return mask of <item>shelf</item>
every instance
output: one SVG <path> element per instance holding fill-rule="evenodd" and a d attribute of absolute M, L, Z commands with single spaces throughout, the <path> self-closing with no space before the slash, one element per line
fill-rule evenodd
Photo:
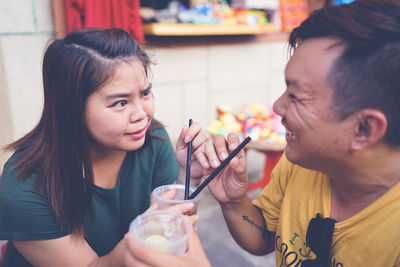
<path fill-rule="evenodd" d="M 167 23 L 151 23 L 149 24 L 143 24 L 143 30 L 145 35 L 156 36 L 213 36 L 236 35 L 254 35 L 270 33 L 276 33 L 277 31 L 276 26 L 272 24 L 266 24 L 257 26 L 239 25 L 208 25 L 189 24 Z"/>

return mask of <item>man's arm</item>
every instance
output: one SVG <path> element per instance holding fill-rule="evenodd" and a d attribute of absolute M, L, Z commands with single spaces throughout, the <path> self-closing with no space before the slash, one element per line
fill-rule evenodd
<path fill-rule="evenodd" d="M 266 224 L 261 212 L 256 206 L 254 206 L 249 198 L 246 195 L 240 202 L 234 203 L 220 203 L 221 208 L 229 230 L 235 240 L 242 248 L 251 253 L 257 255 L 264 255 L 274 251 L 275 232 L 271 232 L 266 229 Z"/>

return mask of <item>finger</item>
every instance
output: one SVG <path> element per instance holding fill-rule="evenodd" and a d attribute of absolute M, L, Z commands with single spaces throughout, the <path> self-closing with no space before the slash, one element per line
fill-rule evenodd
<path fill-rule="evenodd" d="M 176 188 L 172 188 L 169 190 L 167 189 L 166 191 L 162 192 L 161 196 L 163 199 L 167 199 L 172 200 L 175 196 L 177 192 Z"/>
<path fill-rule="evenodd" d="M 230 162 L 229 164 L 235 172 L 241 175 L 246 171 L 247 171 L 247 164 L 246 160 L 245 151 L 244 149 L 241 149 L 237 154 Z M 231 133 L 229 133 L 227 138 L 229 151 L 231 152 L 236 149 L 239 145 L 240 143 L 239 137 L 237 134 Z"/>
<path fill-rule="evenodd" d="M 224 160 L 228 157 L 228 153 L 227 144 L 225 137 L 222 135 L 216 135 L 214 138 L 214 146 L 216 150 L 220 160 Z"/>
<path fill-rule="evenodd" d="M 193 155 L 203 168 L 207 169 L 210 168 L 211 164 L 206 156 L 204 152 L 205 148 L 203 147 L 199 149 L 198 149 L 193 152 Z"/>
<path fill-rule="evenodd" d="M 231 152 L 238 147 L 239 143 L 240 145 L 239 136 L 237 134 L 231 133 L 229 134 L 228 134 L 227 138 L 228 144 L 228 148 L 230 152 Z"/>
<path fill-rule="evenodd" d="M 209 162 L 210 162 L 213 168 L 217 168 L 220 164 L 220 162 L 219 160 L 213 144 L 211 141 L 205 144 L 205 152 Z"/>
<path fill-rule="evenodd" d="M 194 138 L 192 141 L 192 145 L 193 149 L 197 149 L 201 147 L 208 142 L 212 142 L 211 139 L 211 138 L 208 133 L 204 131 L 200 131 Z"/>
<path fill-rule="evenodd" d="M 150 205 L 150 206 L 145 212 L 153 211 L 158 209 L 158 204 L 159 203 L 155 202 L 154 203 Z"/>
<path fill-rule="evenodd" d="M 190 213 L 194 210 L 195 204 L 192 202 L 188 202 L 186 203 L 178 204 L 167 208 L 168 210 L 172 210 L 177 211 L 182 214 L 186 214 Z"/>
<path fill-rule="evenodd" d="M 188 131 L 188 127 L 186 126 L 184 127 L 183 127 L 177 142 L 176 147 L 176 151 L 178 151 L 184 149 L 187 145 L 185 141 L 185 138 Z"/>
<path fill-rule="evenodd" d="M 161 198 L 169 200 L 171 200 L 175 197 L 176 193 L 176 189 L 172 189 L 167 191 L 162 192 L 161 196 L 159 197 Z M 152 198 L 152 203 L 150 207 L 146 210 L 146 212 L 151 211 L 157 210 L 159 208 L 158 203 L 152 193 L 151 200 Z"/>
<path fill-rule="evenodd" d="M 188 216 L 191 221 L 192 225 L 195 225 L 199 220 L 199 216 L 197 214 L 193 214 L 193 215 Z"/>
<path fill-rule="evenodd" d="M 189 127 L 184 139 L 185 143 L 187 143 L 194 140 L 201 131 L 201 127 L 200 123 L 196 122 L 193 122 L 191 126 Z"/>

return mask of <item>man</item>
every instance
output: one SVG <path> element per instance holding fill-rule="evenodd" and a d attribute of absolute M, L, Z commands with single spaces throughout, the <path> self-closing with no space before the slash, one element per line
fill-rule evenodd
<path fill-rule="evenodd" d="M 250 253 L 262 255 L 275 251 L 278 266 L 400 266 L 400 68 L 400 0 L 358 0 L 351 4 L 325 8 L 315 12 L 291 33 L 289 43 L 294 52 L 285 69 L 286 91 L 274 104 L 274 111 L 282 117 L 282 122 L 287 131 L 285 153 L 273 172 L 270 184 L 262 191 L 255 201 L 251 201 L 246 195 L 247 175 L 244 154 L 239 155 L 208 187 L 219 202 L 230 232 L 238 244 Z M 226 141 L 219 135 L 215 140 L 215 147 L 218 154 L 227 153 Z M 228 138 L 229 151 L 238 145 L 238 137 L 231 134 Z M 142 262 L 152 263 L 141 257 Z M 185 259 L 192 253 L 190 249 Z"/>

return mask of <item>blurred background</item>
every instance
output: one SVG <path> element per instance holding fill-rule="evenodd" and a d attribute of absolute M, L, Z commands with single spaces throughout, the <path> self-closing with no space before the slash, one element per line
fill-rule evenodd
<path fill-rule="evenodd" d="M 216 108 L 222 104 L 229 110 L 236 110 L 242 105 L 262 104 L 267 112 L 273 102 L 284 90 L 283 70 L 288 59 L 287 46 L 287 30 L 306 16 L 309 9 L 322 5 L 319 0 L 249 0 L 227 1 L 185 0 L 181 1 L 151 0 L 15 0 L 11 1 L 0 1 L 0 108 L 0 147 L 21 137 L 34 127 L 38 121 L 41 113 L 43 99 L 41 73 L 41 62 L 46 43 L 54 37 L 60 37 L 75 29 L 89 27 L 117 27 L 125 29 L 141 42 L 156 63 L 152 68 L 152 79 L 155 97 L 156 117 L 165 124 L 172 139 L 176 139 L 183 125 L 187 124 L 189 117 L 200 122 L 205 129 L 217 117 Z M 282 30 L 281 7 L 293 11 L 284 24 L 286 28 Z M 0 170 L 9 156 L 8 152 L 0 151 Z"/>
<path fill-rule="evenodd" d="M 155 98 L 155 117 L 165 124 L 172 140 L 176 140 L 183 125 L 187 124 L 189 117 L 199 122 L 213 134 L 235 131 L 241 134 L 250 135 L 256 140 L 265 140 L 268 145 L 279 145 L 273 148 L 256 146 L 248 151 L 250 181 L 265 180 L 260 184 L 256 184 L 248 193 L 254 198 L 270 177 L 267 168 L 268 156 L 276 157 L 274 151 L 281 153 L 285 141 L 279 138 L 283 131 L 272 122 L 277 120 L 271 110 L 271 104 L 285 91 L 284 68 L 289 56 L 287 48 L 288 32 L 308 16 L 310 12 L 329 4 L 344 4 L 350 0 L 183 0 L 179 1 L 151 0 L 1 0 L 0 6 L 0 142 L 1 147 L 21 137 L 33 128 L 40 118 L 43 100 L 41 70 L 41 62 L 46 44 L 53 38 L 62 38 L 66 33 L 80 28 L 95 27 L 108 28 L 112 27 L 123 28 L 132 34 L 148 52 L 156 64 L 152 68 L 153 91 Z M 236 245 L 230 237 L 218 206 L 210 196 L 206 195 L 199 211 L 200 216 L 199 229 L 207 254 L 214 266 L 225 266 L 228 261 L 231 266 L 274 266 L 274 256 L 260 257 L 250 256 Z M 10 153 L 0 150 L 0 171 Z"/>

